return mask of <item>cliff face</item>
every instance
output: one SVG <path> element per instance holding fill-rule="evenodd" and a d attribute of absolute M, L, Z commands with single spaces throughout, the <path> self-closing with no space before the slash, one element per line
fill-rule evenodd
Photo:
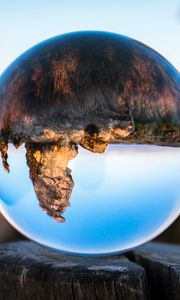
<path fill-rule="evenodd" d="M 74 184 L 71 174 L 71 170 L 67 166 L 70 159 L 74 158 L 77 154 L 77 150 L 74 145 L 68 146 L 64 146 L 45 144 L 44 145 L 38 144 L 26 144 L 27 154 L 26 153 L 27 161 L 28 165 L 30 169 L 30 177 L 33 183 L 35 191 L 41 207 L 44 210 L 54 219 L 59 222 L 65 221 L 62 215 L 66 209 L 70 205 L 69 200 L 71 195 Z"/>

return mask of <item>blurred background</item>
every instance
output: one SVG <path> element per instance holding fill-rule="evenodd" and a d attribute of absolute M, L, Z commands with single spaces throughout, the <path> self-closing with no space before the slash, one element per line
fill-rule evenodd
<path fill-rule="evenodd" d="M 45 39 L 62 33 L 80 30 L 102 30 L 116 32 L 136 39 L 150 46 L 167 58 L 179 71 L 180 69 L 180 0 L 174 0 L 168 1 L 160 0 L 153 0 L 149 1 L 145 0 L 109 0 L 93 0 L 89 1 L 83 0 L 55 0 L 47 1 L 41 0 L 37 1 L 33 0 L 29 1 L 15 0 L 16 1 L 5 0 L 0 0 L 0 73 L 18 56 L 23 52 L 35 44 Z M 23 238 L 20 234 L 11 227 L 1 215 L 0 218 L 0 243 Z M 157 240 L 175 243 L 180 243 L 180 218 L 167 230 Z"/>

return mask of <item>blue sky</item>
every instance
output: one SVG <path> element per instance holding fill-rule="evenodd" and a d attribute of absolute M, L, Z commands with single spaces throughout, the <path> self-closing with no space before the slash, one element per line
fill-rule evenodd
<path fill-rule="evenodd" d="M 0 0 L 0 73 L 20 54 L 33 45 L 45 39 L 65 32 L 90 29 L 111 31 L 123 34 L 137 39 L 147 44 L 158 51 L 168 59 L 180 70 L 180 0 L 173 0 L 169 1 L 159 0 L 128 0 L 124 1 L 120 0 L 93 0 L 89 1 L 83 0 L 70 1 L 64 0 L 38 1 L 33 0 L 29 1 L 17 0 Z"/>

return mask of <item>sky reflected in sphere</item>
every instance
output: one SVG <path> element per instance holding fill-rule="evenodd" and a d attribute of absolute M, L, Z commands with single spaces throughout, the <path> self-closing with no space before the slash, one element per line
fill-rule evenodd
<path fill-rule="evenodd" d="M 79 155 L 69 163 L 75 185 L 70 200 L 71 205 L 67 209 L 63 215 L 66 220 L 63 224 L 56 222 L 41 210 L 31 181 L 29 177 L 29 170 L 26 162 L 24 146 L 17 150 L 11 145 L 9 153 L 10 174 L 5 173 L 1 166 L 0 171 L 0 187 L 1 211 L 11 224 L 28 237 L 38 242 L 65 252 L 69 252 L 77 254 L 107 254 L 125 251 L 142 243 L 154 237 L 167 227 L 180 213 L 180 149 L 176 148 L 141 145 L 117 145 L 108 145 L 105 154 L 96 154 L 79 147 Z"/>

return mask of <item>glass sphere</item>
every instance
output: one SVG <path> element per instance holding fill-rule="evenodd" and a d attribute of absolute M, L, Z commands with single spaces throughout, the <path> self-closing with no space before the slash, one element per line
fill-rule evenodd
<path fill-rule="evenodd" d="M 69 165 L 72 171 L 75 184 L 70 201 L 70 205 L 64 214 L 66 221 L 62 223 L 58 223 L 41 210 L 31 181 L 29 177 L 29 170 L 26 162 L 24 145 L 16 150 L 11 144 L 9 152 L 9 162 L 12 167 L 9 175 L 0 167 L 0 187 L 1 211 L 8 221 L 23 234 L 33 240 L 44 245 L 55 248 L 65 253 L 89 255 L 102 255 L 122 252 L 133 248 L 155 237 L 168 227 L 177 217 L 180 211 L 180 179 L 179 175 L 180 163 L 180 148 L 165 147 L 150 145 L 136 145 L 110 144 L 103 154 L 92 153 L 80 147 L 78 155 L 75 160 L 70 161 Z"/>
<path fill-rule="evenodd" d="M 129 250 L 155 237 L 170 225 L 180 213 L 180 184 L 179 180 L 180 158 L 180 74 L 168 61 L 155 51 L 138 41 L 115 33 L 95 31 L 83 31 L 64 34 L 50 39 L 32 47 L 13 62 L 0 77 L 0 151 L 4 168 L 8 174 L 0 167 L 0 188 L 1 210 L 6 219 L 21 232 L 33 240 L 62 252 L 83 255 L 104 255 L 117 253 Z"/>

